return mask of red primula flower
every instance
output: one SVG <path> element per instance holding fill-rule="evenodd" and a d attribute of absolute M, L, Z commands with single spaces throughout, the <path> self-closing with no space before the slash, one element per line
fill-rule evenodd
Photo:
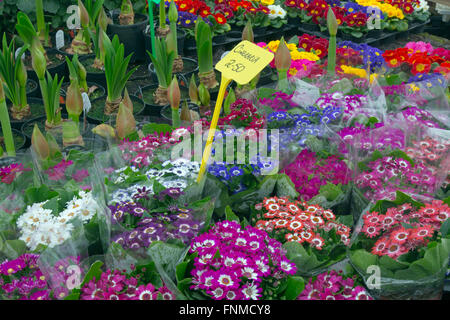
<path fill-rule="evenodd" d="M 427 73 L 429 72 L 431 68 L 431 64 L 429 59 L 425 58 L 423 59 L 417 59 L 415 60 L 413 65 L 412 66 L 411 73 L 414 75 L 421 73 Z"/>
<path fill-rule="evenodd" d="M 415 11 L 414 10 L 413 6 L 409 3 L 403 3 L 402 11 L 407 14 L 411 14 Z"/>
<path fill-rule="evenodd" d="M 214 15 L 214 17 L 217 23 L 222 25 L 226 23 L 227 22 L 226 18 L 223 14 L 219 12 Z"/>
<path fill-rule="evenodd" d="M 286 0 L 285 3 L 286 6 L 289 7 L 296 7 L 297 5 L 297 1 L 295 0 Z"/>

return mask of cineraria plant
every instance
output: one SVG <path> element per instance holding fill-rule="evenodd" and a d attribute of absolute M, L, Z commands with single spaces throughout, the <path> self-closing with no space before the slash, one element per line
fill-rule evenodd
<path fill-rule="evenodd" d="M 310 278 L 304 289 L 297 299 L 300 300 L 373 300 L 373 299 L 362 286 L 358 285 L 355 280 L 356 276 L 350 277 L 345 276 L 341 270 L 339 271 L 331 270 Z"/>
<path fill-rule="evenodd" d="M 186 245 L 190 243 L 190 240 L 205 226 L 205 219 L 204 215 L 207 214 L 198 208 L 196 203 L 192 203 L 189 207 L 180 203 L 180 197 L 185 194 L 178 188 L 165 188 L 160 185 L 154 185 L 152 189 L 159 189 L 160 191 L 153 194 L 152 190 L 145 187 L 138 189 L 138 193 L 133 196 L 132 202 L 120 202 L 109 206 L 113 225 L 114 234 L 112 241 L 120 245 L 125 249 L 138 250 L 148 248 L 153 242 L 158 241 L 167 242 L 165 241 L 177 239 Z"/>
<path fill-rule="evenodd" d="M 270 238 L 267 233 L 250 226 L 242 227 L 235 221 L 226 221 L 214 224 L 209 231 L 193 239 L 188 255 L 182 263 L 177 266 L 178 289 L 188 297 L 201 299 L 228 300 L 268 300 L 284 298 L 288 300 L 295 299 L 305 286 L 302 278 L 292 276 L 296 271 L 295 265 L 286 258 L 280 242 Z"/>
<path fill-rule="evenodd" d="M 48 278 L 40 267 L 40 256 L 36 254 L 25 253 L 13 260 L 5 260 L 0 265 L 0 296 L 5 300 L 42 300 L 61 299 L 67 296 L 68 292 L 66 286 L 66 282 L 69 278 L 70 274 L 66 268 L 70 265 L 79 265 L 80 257 L 68 257 L 58 261 L 46 271 L 50 273 Z"/>
<path fill-rule="evenodd" d="M 93 197 L 92 192 L 86 192 L 82 191 L 76 192 L 61 192 L 50 191 L 46 186 L 38 188 L 31 188 L 26 192 L 29 196 L 28 205 L 22 214 L 17 217 L 17 226 L 20 233 L 20 240 L 24 242 L 27 247 L 34 251 L 47 247 L 53 248 L 71 238 L 78 222 L 85 224 L 89 222 L 100 210 L 99 206 Z"/>
<path fill-rule="evenodd" d="M 315 196 L 324 196 L 327 202 L 335 202 L 337 198 L 343 194 L 343 189 L 350 181 L 351 172 L 347 165 L 339 156 L 330 154 L 323 152 L 316 153 L 303 149 L 294 161 L 283 169 L 283 172 L 287 174 L 291 179 L 300 195 L 299 198 L 304 201 L 315 200 L 321 200 Z M 349 190 L 346 187 L 344 190 Z"/>
<path fill-rule="evenodd" d="M 163 282 L 153 262 L 147 263 L 141 263 L 137 265 L 131 265 L 129 270 L 121 270 L 114 268 L 106 268 L 101 261 L 97 261 L 92 264 L 83 281 L 80 288 L 72 290 L 71 294 L 65 300 L 175 300 L 175 295 Z"/>
<path fill-rule="evenodd" d="M 274 197 L 270 198 L 265 198 L 263 202 L 256 205 L 256 214 L 252 219 L 255 223 L 256 227 L 267 232 L 272 237 L 285 244 L 283 246 L 287 251 L 287 256 L 296 264 L 299 275 L 310 275 L 333 264 L 338 262 L 345 257 L 346 247 L 349 243 L 350 239 L 350 228 L 344 224 L 340 223 L 331 210 L 327 210 L 317 205 L 308 205 L 307 203 L 298 201 L 291 202 L 287 197 Z"/>
<path fill-rule="evenodd" d="M 450 214 L 449 199 L 444 201 L 432 200 L 421 203 L 398 191 L 394 201 L 386 200 L 379 201 L 364 211 L 356 229 L 359 233 L 353 238 L 349 254 L 350 262 L 363 277 L 367 285 L 369 275 L 368 266 L 377 266 L 381 269 L 380 287 L 369 291 L 374 298 L 395 299 L 437 299 L 442 289 L 442 284 L 448 264 L 450 248 L 449 221 Z"/>

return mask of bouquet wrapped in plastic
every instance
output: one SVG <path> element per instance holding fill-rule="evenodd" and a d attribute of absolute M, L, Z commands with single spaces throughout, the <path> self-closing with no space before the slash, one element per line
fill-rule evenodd
<path fill-rule="evenodd" d="M 382 200 L 364 210 L 353 234 L 348 254 L 351 263 L 364 279 L 371 295 L 377 299 L 440 299 L 444 283 L 444 279 L 449 260 L 450 246 L 449 221 L 450 213 L 449 201 L 434 200 L 423 204 L 400 192 L 398 192 L 395 200 Z"/>
<path fill-rule="evenodd" d="M 351 228 L 341 222 L 350 219 L 342 218 L 337 218 L 331 210 L 327 210 L 317 205 L 307 204 L 306 202 L 292 201 L 285 197 L 278 198 L 274 197 L 265 199 L 262 203 L 257 204 L 255 208 L 256 210 L 252 220 L 257 228 L 265 231 L 273 238 L 283 243 L 283 248 L 287 250 L 287 257 L 297 266 L 297 274 L 304 276 L 313 276 L 325 270 L 329 267 L 345 258 L 346 252 L 346 246 L 349 242 Z"/>

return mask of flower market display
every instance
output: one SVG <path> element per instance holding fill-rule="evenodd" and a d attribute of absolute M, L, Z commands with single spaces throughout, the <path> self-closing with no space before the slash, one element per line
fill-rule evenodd
<path fill-rule="evenodd" d="M 1 1 L 0 96 L 0 300 L 295 300 L 296 305 L 305 300 L 448 300 L 450 279 L 450 39 L 440 37 L 438 42 L 423 31 L 436 28 L 434 4 L 425 0 L 152 0 L 68 0 L 60 1 L 33 0 L 16 2 Z"/>

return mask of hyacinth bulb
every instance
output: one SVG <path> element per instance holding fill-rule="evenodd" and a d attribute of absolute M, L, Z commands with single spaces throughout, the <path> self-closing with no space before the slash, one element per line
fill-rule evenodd
<path fill-rule="evenodd" d="M 169 8 L 168 15 L 169 20 L 171 23 L 174 22 L 176 23 L 178 20 L 178 12 L 175 3 L 175 1 L 171 1 Z"/>
<path fill-rule="evenodd" d="M 67 121 L 63 122 L 63 141 L 70 143 L 78 140 L 80 136 L 80 133 L 78 125 L 75 122 L 71 121 Z"/>
<path fill-rule="evenodd" d="M 243 30 L 242 36 L 242 40 L 246 40 L 252 42 L 254 42 L 254 35 L 252 25 L 250 21 L 249 19 Z"/>
<path fill-rule="evenodd" d="M 275 54 L 275 65 L 278 71 L 279 70 L 287 70 L 290 68 L 291 64 L 291 55 L 289 50 L 285 42 L 284 37 L 282 37 L 280 41 L 280 43 L 277 50 Z"/>
<path fill-rule="evenodd" d="M 78 0 L 79 15 L 81 24 L 83 27 L 87 27 L 89 24 L 89 15 L 82 1 L 80 0 Z"/>
<path fill-rule="evenodd" d="M 172 79 L 172 80 L 168 88 L 168 93 L 167 91 L 169 101 L 172 109 L 179 109 L 181 94 L 180 90 L 176 76 Z"/>
<path fill-rule="evenodd" d="M 50 154 L 50 148 L 48 143 L 44 136 L 38 127 L 37 124 L 35 124 L 32 135 L 31 140 L 32 147 L 35 152 L 39 157 L 41 159 L 48 159 Z"/>
<path fill-rule="evenodd" d="M 122 140 L 128 135 L 136 131 L 136 122 L 134 118 L 133 113 L 121 102 L 119 106 L 119 109 L 116 120 L 116 129 L 118 138 Z"/>
<path fill-rule="evenodd" d="M 125 106 L 126 107 L 127 107 L 130 112 L 133 113 L 133 104 L 128 92 L 127 88 L 125 88 L 124 95 L 124 97 L 122 101 Z"/>
<path fill-rule="evenodd" d="M 191 122 L 193 121 L 191 112 L 189 109 L 187 102 L 185 100 L 185 102 L 182 107 L 180 118 L 181 121 L 185 121 L 189 123 L 193 123 Z"/>
<path fill-rule="evenodd" d="M 102 7 L 99 13 L 98 18 L 98 24 L 101 29 L 101 30 L 105 31 L 107 30 L 108 22 L 108 18 L 105 11 L 103 7 Z"/>
<path fill-rule="evenodd" d="M 333 11 L 330 6 L 327 15 L 327 24 L 330 36 L 336 36 L 338 28 L 338 24 L 336 18 L 336 17 Z"/>
<path fill-rule="evenodd" d="M 107 124 L 100 124 L 92 129 L 92 132 L 108 140 L 109 139 L 114 139 L 116 135 L 113 127 Z"/>
<path fill-rule="evenodd" d="M 201 82 L 198 88 L 200 104 L 203 106 L 209 106 L 210 102 L 210 94 L 208 90 L 204 84 L 202 83 Z"/>
<path fill-rule="evenodd" d="M 194 73 L 193 73 L 190 80 L 189 85 L 189 96 L 192 103 L 198 104 L 199 102 L 198 92 L 198 88 L 196 84 L 195 77 Z"/>
<path fill-rule="evenodd" d="M 47 62 L 44 54 L 40 49 L 36 47 L 32 47 L 31 51 L 32 61 L 32 66 L 37 75 L 38 79 L 42 80 L 43 79 L 45 78 L 45 74 L 47 65 Z"/>
<path fill-rule="evenodd" d="M 73 121 L 77 122 L 79 121 L 79 117 L 81 114 L 83 110 L 83 101 L 80 89 L 77 80 L 73 80 L 70 84 L 67 90 L 66 99 L 66 108 L 68 113 L 70 117 Z"/>

